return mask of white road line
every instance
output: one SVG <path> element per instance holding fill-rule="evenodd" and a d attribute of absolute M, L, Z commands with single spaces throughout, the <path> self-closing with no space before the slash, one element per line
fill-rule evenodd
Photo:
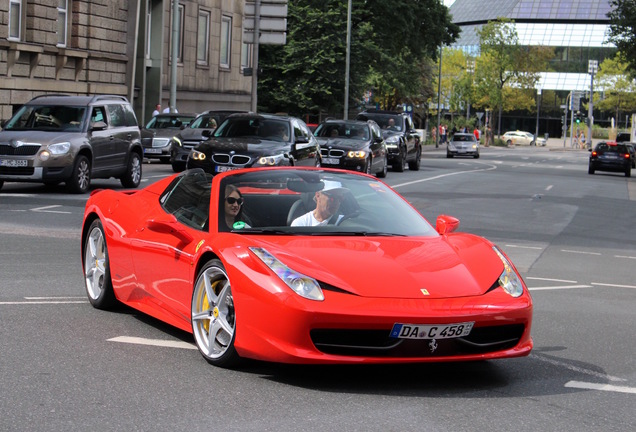
<path fill-rule="evenodd" d="M 394 189 L 401 187 L 419 183 L 438 179 L 451 176 L 462 174 L 472 173 L 477 172 L 494 170 L 498 167 L 492 166 L 487 168 L 470 170 L 466 171 L 459 171 L 440 175 L 428 178 L 412 181 L 391 186 Z"/>
<path fill-rule="evenodd" d="M 625 379 L 609 375 L 596 371 L 575 366 L 567 362 L 547 357 L 541 354 L 533 353 L 529 357 L 549 363 L 555 366 L 562 367 L 575 372 L 596 377 L 600 379 L 606 380 L 614 382 L 624 382 L 627 380 Z"/>
<path fill-rule="evenodd" d="M 527 277 L 523 279 L 530 280 L 536 280 L 551 281 L 555 282 L 572 283 L 577 283 L 577 281 L 569 280 L 555 279 L 549 278 L 531 277 Z"/>
<path fill-rule="evenodd" d="M 46 301 L 18 301 L 0 302 L 0 305 L 29 305 L 40 304 L 38 305 L 45 304 L 79 304 L 88 303 L 88 300 L 70 300 L 60 301 L 48 300 Z"/>
<path fill-rule="evenodd" d="M 58 297 L 24 297 L 25 300 L 51 300 L 70 299 L 84 299 L 85 301 L 86 297 L 84 296 L 60 296 Z"/>
<path fill-rule="evenodd" d="M 592 285 L 568 285 L 566 286 L 554 286 L 527 288 L 531 291 L 550 290 L 572 289 L 588 288 L 592 288 Z"/>
<path fill-rule="evenodd" d="M 545 190 L 548 191 L 552 189 L 553 187 L 553 185 L 550 185 L 546 187 Z"/>
<path fill-rule="evenodd" d="M 616 255 L 613 257 L 617 258 L 630 259 L 636 259 L 636 256 L 629 256 Z"/>
<path fill-rule="evenodd" d="M 51 206 L 47 206 L 30 209 L 32 211 L 37 212 L 52 213 L 67 214 L 71 214 L 71 212 L 50 210 L 48 210 L 52 208 L 63 207 L 60 205 L 49 205 Z"/>
<path fill-rule="evenodd" d="M 517 245 L 511 244 L 507 244 L 504 246 L 512 248 L 532 249 L 536 250 L 540 250 L 544 249 L 544 247 L 526 246 Z"/>
<path fill-rule="evenodd" d="M 612 287 L 623 288 L 627 288 L 636 289 L 636 286 L 630 285 L 609 284 L 603 283 L 599 283 L 591 282 L 591 285 L 595 286 Z"/>
<path fill-rule="evenodd" d="M 185 342 L 179 341 L 172 341 L 156 339 L 152 339 L 136 337 L 121 336 L 108 339 L 108 341 L 115 342 L 134 344 L 143 345 L 165 347 L 185 349 L 197 350 L 197 347 L 193 344 Z"/>
<path fill-rule="evenodd" d="M 583 254 L 599 256 L 602 254 L 600 253 L 594 252 L 578 251 L 572 250 L 568 250 L 562 249 L 561 252 L 572 253 L 579 254 Z"/>
<path fill-rule="evenodd" d="M 632 387 L 620 386 L 605 384 L 589 383 L 577 381 L 570 381 L 564 386 L 570 388 L 575 388 L 593 390 L 607 391 L 625 393 L 636 394 L 636 388 Z"/>

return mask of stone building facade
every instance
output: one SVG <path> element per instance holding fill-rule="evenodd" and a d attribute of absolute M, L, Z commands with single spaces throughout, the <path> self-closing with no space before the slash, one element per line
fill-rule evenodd
<path fill-rule="evenodd" d="M 178 51 L 176 89 L 176 108 L 181 112 L 198 112 L 210 109 L 249 109 L 251 100 L 251 79 L 242 72 L 250 63 L 250 45 L 242 44 L 242 28 L 244 0 L 178 0 L 178 7 L 173 0 L 0 0 L 0 119 L 8 119 L 16 109 L 36 95 L 58 93 L 79 95 L 106 94 L 124 95 L 132 101 L 140 123 L 146 123 L 157 103 L 168 106 L 171 88 L 171 51 L 173 35 L 177 36 Z M 173 10 L 177 11 L 177 30 L 173 32 Z"/>

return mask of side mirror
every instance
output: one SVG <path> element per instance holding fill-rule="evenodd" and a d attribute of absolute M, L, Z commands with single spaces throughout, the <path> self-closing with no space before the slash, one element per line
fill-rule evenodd
<path fill-rule="evenodd" d="M 304 144 L 309 143 L 309 138 L 305 136 L 298 136 L 297 138 L 296 136 L 295 143 L 298 144 Z"/>
<path fill-rule="evenodd" d="M 445 215 L 439 215 L 436 221 L 436 231 L 441 235 L 443 235 L 454 232 L 459 226 L 460 222 L 457 218 L 451 216 Z"/>
<path fill-rule="evenodd" d="M 193 241 L 194 238 L 180 225 L 174 215 L 169 215 L 167 220 L 160 220 L 152 219 L 147 222 L 147 227 L 152 231 L 167 234 L 173 235 L 185 243 L 189 243 Z"/>
<path fill-rule="evenodd" d="M 102 121 L 92 122 L 90 129 L 92 131 L 98 131 L 107 129 L 107 127 L 108 127 L 106 123 Z"/>

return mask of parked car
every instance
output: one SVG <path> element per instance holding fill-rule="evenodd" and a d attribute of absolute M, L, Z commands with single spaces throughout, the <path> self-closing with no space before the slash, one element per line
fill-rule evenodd
<path fill-rule="evenodd" d="M 632 157 L 626 145 L 622 143 L 610 142 L 599 142 L 591 152 L 589 160 L 588 173 L 593 174 L 597 171 L 623 172 L 626 177 L 631 177 Z"/>
<path fill-rule="evenodd" d="M 126 97 L 113 95 L 80 96 L 60 95 L 46 95 L 36 97 L 21 107 L 4 126 L 0 134 L 0 189 L 4 182 L 34 182 L 53 185 L 65 182 L 67 189 L 74 193 L 84 193 L 89 190 L 92 178 L 119 178 L 124 187 L 135 188 L 140 184 L 142 173 L 142 162 L 143 153 L 138 124 L 133 110 Z"/>
<path fill-rule="evenodd" d="M 538 137 L 536 140 L 534 134 L 527 132 L 516 130 L 518 131 L 508 131 L 502 136 L 502 140 L 509 146 L 514 145 L 546 146 L 547 142 L 546 138 Z"/>
<path fill-rule="evenodd" d="M 352 170 L 369 174 L 374 174 L 381 178 L 386 177 L 388 164 L 388 156 L 386 147 L 380 127 L 372 120 L 365 121 L 349 120 L 327 120 L 319 125 L 314 133 L 321 147 L 322 166 Z"/>
<path fill-rule="evenodd" d="M 170 161 L 174 172 L 182 172 L 186 167 L 188 156 L 193 148 L 202 142 L 208 139 L 214 131 L 229 114 L 244 112 L 245 111 L 213 110 L 199 114 L 189 125 L 174 136 L 170 144 L 171 150 Z"/>
<path fill-rule="evenodd" d="M 165 163 L 170 162 L 171 152 L 171 144 L 175 135 L 190 124 L 196 118 L 196 114 L 192 113 L 161 113 L 152 118 L 141 131 L 141 135 L 142 145 L 144 149 L 144 157 L 150 159 L 159 159 Z"/>
<path fill-rule="evenodd" d="M 531 295 L 513 263 L 500 248 L 483 237 L 456 231 L 460 221 L 450 216 L 439 215 L 434 228 L 399 194 L 379 180 L 352 171 L 299 167 L 277 167 L 233 171 L 213 176 L 197 168 L 159 180 L 133 195 L 107 189 L 93 194 L 86 203 L 81 234 L 81 261 L 88 300 L 97 309 L 117 309 L 120 302 L 189 333 L 205 361 L 218 367 L 234 367 L 244 359 L 286 363 L 359 364 L 479 361 L 527 356 L 534 346 L 531 334 L 533 307 Z M 325 203 L 338 202 L 333 211 L 342 214 L 337 223 L 314 226 L 289 226 L 290 214 L 306 201 L 305 194 Z M 233 205 L 252 218 L 250 226 L 240 221 L 228 226 L 227 217 Z M 95 314 L 94 329 L 104 328 L 99 322 L 114 317 Z M 134 326 L 145 326 L 146 320 L 136 320 Z"/>
<path fill-rule="evenodd" d="M 240 168 L 274 166 L 321 166 L 320 147 L 315 137 L 303 121 L 295 117 L 266 114 L 243 113 L 229 115 L 207 141 L 200 143 L 191 150 L 186 163 L 187 169 L 200 168 L 212 174 Z"/>
<path fill-rule="evenodd" d="M 447 158 L 451 158 L 455 156 L 471 156 L 474 158 L 480 158 L 479 147 L 479 143 L 473 133 L 455 133 L 451 138 L 447 146 Z"/>
<path fill-rule="evenodd" d="M 412 120 L 408 114 L 399 112 L 370 109 L 357 114 L 357 119 L 362 121 L 373 120 L 383 129 L 383 136 L 386 143 L 388 154 L 388 159 L 394 171 L 403 172 L 407 163 L 410 170 L 419 170 L 421 154 L 422 153 L 420 135 L 416 130 Z"/>

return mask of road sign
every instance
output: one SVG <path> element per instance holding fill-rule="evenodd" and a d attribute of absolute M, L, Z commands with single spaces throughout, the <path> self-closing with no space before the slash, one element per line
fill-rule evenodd
<path fill-rule="evenodd" d="M 261 31 L 260 33 L 259 44 L 280 45 L 286 44 L 286 33 L 282 32 L 267 32 Z M 254 44 L 254 30 L 243 30 L 243 42 L 247 44 Z"/>
<path fill-rule="evenodd" d="M 273 17 L 286 18 L 288 13 L 288 7 L 287 0 L 276 1 L 274 0 L 261 0 L 260 13 L 261 17 Z M 247 18 L 249 16 L 253 17 L 255 14 L 255 1 L 246 1 L 244 10 L 244 14 Z"/>
<path fill-rule="evenodd" d="M 259 30 L 258 44 L 283 45 L 286 43 L 286 28 L 288 8 L 287 0 L 261 0 L 259 10 L 259 20 L 258 22 Z M 254 32 L 256 25 L 255 21 L 256 9 L 256 5 L 254 1 L 247 0 L 245 4 L 244 12 L 243 31 L 243 42 L 249 44 L 255 44 Z"/>
<path fill-rule="evenodd" d="M 286 32 L 286 18 L 276 18 L 261 16 L 260 23 L 260 31 L 269 31 Z M 245 30 L 254 30 L 255 26 L 255 21 L 253 16 L 249 17 L 246 16 L 243 22 L 243 26 Z"/>

